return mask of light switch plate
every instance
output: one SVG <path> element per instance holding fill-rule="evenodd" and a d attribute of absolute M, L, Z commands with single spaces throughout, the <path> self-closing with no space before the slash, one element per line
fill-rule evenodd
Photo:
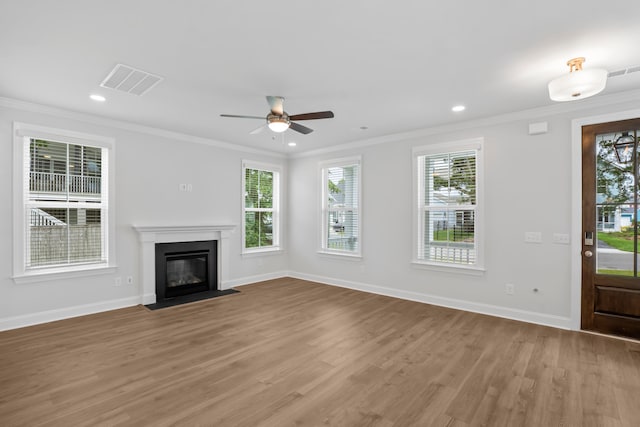
<path fill-rule="evenodd" d="M 569 234 L 559 233 L 554 233 L 553 236 L 553 242 L 557 244 L 563 244 L 567 245 L 570 244 L 570 238 Z"/>
<path fill-rule="evenodd" d="M 525 232 L 525 237 L 524 241 L 528 243 L 541 243 L 542 241 L 542 236 L 541 232 Z"/>

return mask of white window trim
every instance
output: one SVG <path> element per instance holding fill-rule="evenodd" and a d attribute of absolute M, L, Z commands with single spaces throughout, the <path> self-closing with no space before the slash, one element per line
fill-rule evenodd
<path fill-rule="evenodd" d="M 484 138 L 479 137 L 470 139 L 440 143 L 416 147 L 412 148 L 413 188 L 413 246 L 411 263 L 417 267 L 439 271 L 444 271 L 475 275 L 481 275 L 485 270 L 484 258 L 485 254 L 484 245 L 484 158 L 483 154 Z M 472 265 L 439 262 L 423 260 L 418 258 L 418 248 L 421 241 L 420 234 L 422 227 L 419 213 L 421 184 L 421 173 L 418 169 L 418 157 L 426 155 L 433 155 L 450 153 L 469 150 L 476 150 L 476 198 L 475 221 L 475 236 L 476 262 Z"/>
<path fill-rule="evenodd" d="M 284 181 L 283 168 L 279 165 L 267 163 L 244 160 L 242 161 L 241 182 L 242 187 L 241 192 L 241 242 L 242 254 L 247 256 L 265 254 L 283 253 L 282 240 L 282 229 L 281 225 L 282 215 L 281 209 L 282 187 Z M 273 246 L 253 248 L 246 248 L 246 224 L 245 201 L 246 181 L 245 177 L 246 173 L 246 169 L 254 169 L 272 172 L 274 173 L 274 183 L 273 187 L 274 195 L 272 227 L 273 239 Z"/>
<path fill-rule="evenodd" d="M 320 254 L 357 259 L 362 259 L 362 249 L 363 245 L 362 236 L 362 230 L 363 226 L 362 217 L 362 156 L 347 157 L 319 162 L 319 172 L 321 193 L 320 206 L 320 216 L 319 249 L 316 251 Z M 357 237 L 358 241 L 358 251 L 348 251 L 332 249 L 327 248 L 326 239 L 328 232 L 328 219 L 327 200 L 328 200 L 325 171 L 331 167 L 348 166 L 358 164 L 358 233 Z"/>
<path fill-rule="evenodd" d="M 116 270 L 115 217 L 115 139 L 108 137 L 18 122 L 13 122 L 13 273 L 12 277 L 15 283 L 24 283 L 39 282 L 111 273 Z M 44 267 L 26 270 L 24 257 L 26 241 L 26 217 L 24 210 L 28 195 L 24 187 L 24 166 L 29 155 L 27 141 L 31 138 L 45 139 L 65 143 L 84 145 L 106 148 L 107 156 L 105 160 L 108 179 L 104 184 L 107 195 L 107 217 L 105 227 L 105 251 L 107 255 L 107 261 L 102 263 L 77 264 L 65 266 Z"/>

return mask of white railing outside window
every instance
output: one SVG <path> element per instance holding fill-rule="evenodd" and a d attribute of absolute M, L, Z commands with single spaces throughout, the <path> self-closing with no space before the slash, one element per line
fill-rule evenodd
<path fill-rule="evenodd" d="M 37 193 L 56 193 L 63 194 L 68 193 L 91 195 L 99 195 L 101 191 L 101 177 L 90 176 L 70 175 L 58 173 L 42 172 L 36 172 L 32 171 L 30 174 L 30 192 Z M 70 184 L 67 189 L 67 182 Z"/>
<path fill-rule="evenodd" d="M 114 231 L 109 200 L 111 186 L 108 178 L 113 148 L 113 139 L 94 135 L 18 123 L 14 123 L 14 206 L 14 280 L 18 282 L 39 281 L 51 275 L 81 275 L 89 271 L 94 272 L 111 268 L 115 252 L 112 243 Z"/>

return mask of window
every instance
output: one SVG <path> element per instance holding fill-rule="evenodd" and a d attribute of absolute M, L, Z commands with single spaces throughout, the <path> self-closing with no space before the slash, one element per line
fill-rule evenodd
<path fill-rule="evenodd" d="M 108 176 L 111 140 L 100 137 L 20 124 L 16 124 L 15 168 L 16 182 L 16 221 L 14 245 L 21 257 L 17 257 L 14 267 L 16 277 L 28 275 L 106 267 L 109 263 L 109 180 Z"/>
<path fill-rule="evenodd" d="M 279 201 L 280 173 L 278 167 L 269 165 L 244 162 L 243 167 L 243 185 L 244 191 L 243 214 L 243 249 L 244 253 L 270 250 L 278 250 L 280 245 L 279 230 Z"/>
<path fill-rule="evenodd" d="M 421 263 L 482 269 L 482 255 L 480 249 L 480 213 L 481 177 L 480 173 L 481 161 L 481 139 L 476 140 L 414 149 L 414 159 L 417 194 L 417 207 L 415 215 L 417 241 L 414 254 L 415 262 Z"/>
<path fill-rule="evenodd" d="M 322 228 L 321 250 L 325 252 L 347 255 L 359 256 L 361 248 L 360 219 L 360 196 L 361 192 L 360 185 L 360 158 L 354 158 L 322 163 Z"/>

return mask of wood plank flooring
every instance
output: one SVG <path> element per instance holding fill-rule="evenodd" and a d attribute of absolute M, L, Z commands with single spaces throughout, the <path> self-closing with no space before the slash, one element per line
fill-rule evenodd
<path fill-rule="evenodd" d="M 140 306 L 0 333 L 0 425 L 5 426 L 447 426 L 640 426 L 640 343 L 545 327 L 370 294 L 293 279 L 280 279 L 242 287 L 241 293 L 155 311 Z"/>

